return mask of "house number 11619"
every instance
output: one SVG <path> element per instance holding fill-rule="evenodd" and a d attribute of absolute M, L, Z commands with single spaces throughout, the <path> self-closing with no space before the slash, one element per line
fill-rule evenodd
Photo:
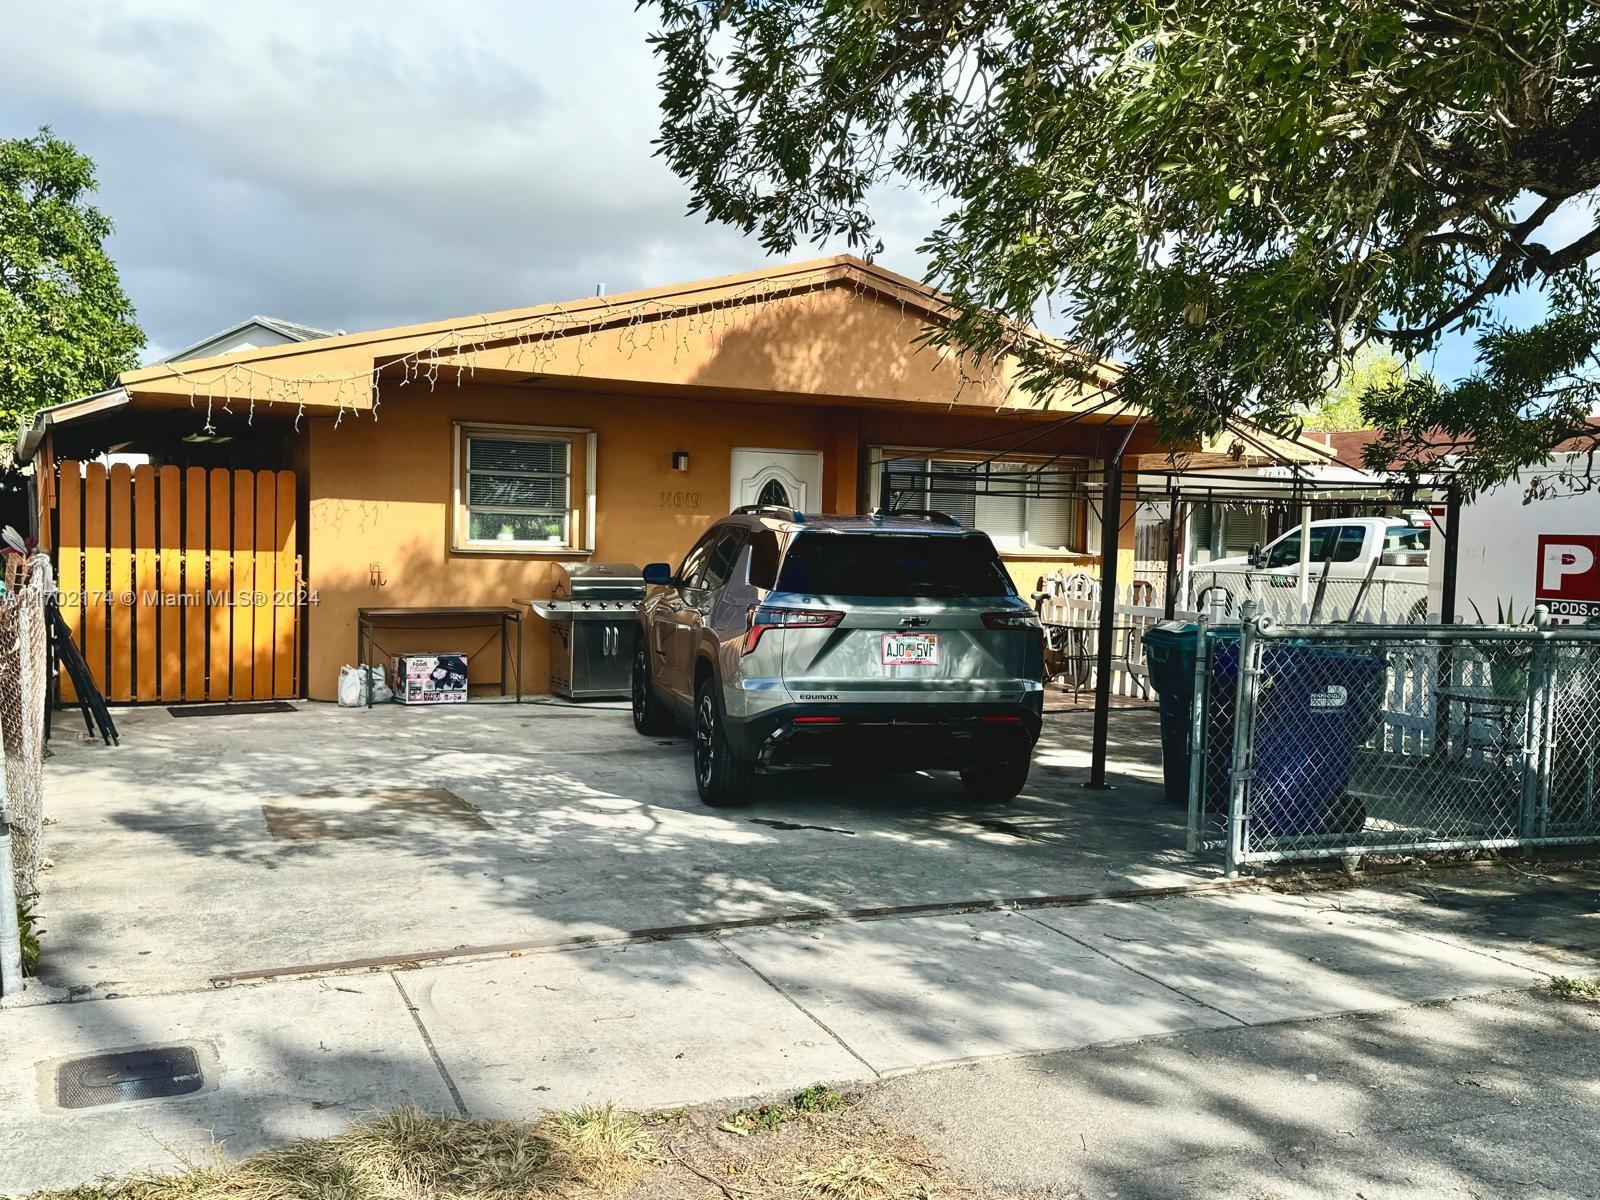
<path fill-rule="evenodd" d="M 698 509 L 700 505 L 700 494 L 696 491 L 674 491 L 662 490 L 660 494 L 659 506 L 664 509 Z"/>

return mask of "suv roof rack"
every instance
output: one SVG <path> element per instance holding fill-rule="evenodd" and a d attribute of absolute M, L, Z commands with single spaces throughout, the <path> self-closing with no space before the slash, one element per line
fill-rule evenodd
<path fill-rule="evenodd" d="M 920 519 L 936 524 L 961 528 L 959 520 L 952 515 L 935 510 L 923 509 L 892 509 L 886 511 L 880 508 L 874 508 L 870 514 L 873 519 L 880 520 L 891 518 Z"/>
<path fill-rule="evenodd" d="M 770 504 L 751 504 L 734 507 L 730 514 L 771 515 L 797 523 L 804 523 L 804 517 L 803 513 L 790 507 Z"/>

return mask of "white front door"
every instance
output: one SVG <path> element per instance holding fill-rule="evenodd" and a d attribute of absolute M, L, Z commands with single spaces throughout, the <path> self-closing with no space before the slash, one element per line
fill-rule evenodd
<path fill-rule="evenodd" d="M 789 507 L 803 512 L 820 503 L 823 457 L 822 452 L 739 448 L 731 452 L 732 470 L 731 493 L 734 507 L 758 504 L 771 504 Z"/>

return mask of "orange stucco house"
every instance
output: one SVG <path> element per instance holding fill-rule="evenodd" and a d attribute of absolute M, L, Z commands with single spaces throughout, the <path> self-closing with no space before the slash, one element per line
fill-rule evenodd
<path fill-rule="evenodd" d="M 64 613 L 111 700 L 164 701 L 334 696 L 340 664 L 354 660 L 358 608 L 510 604 L 550 595 L 553 562 L 677 560 L 706 525 L 736 504 L 780 497 L 805 510 L 851 512 L 872 507 L 879 463 L 995 461 L 995 469 L 1081 461 L 1087 470 L 1123 444 L 1131 455 L 1157 453 L 1156 431 L 1119 408 L 1069 423 L 1062 416 L 1095 407 L 1096 389 L 1041 399 L 1018 390 L 1008 361 L 984 371 L 916 340 L 928 324 L 945 320 L 945 301 L 925 285 L 847 255 L 646 291 L 269 346 L 128 371 L 109 391 L 44 410 L 18 444 L 35 469 L 42 541 L 56 550 Z M 1025 594 L 1044 570 L 1098 564 L 1101 518 L 1084 499 L 1028 500 L 973 501 L 963 514 L 995 538 Z M 384 648 L 472 649 L 483 638 L 446 626 L 385 636 Z M 542 691 L 548 679 L 547 637 L 530 615 L 520 663 L 524 690 Z M 499 649 L 472 658 L 474 688 L 499 685 Z M 1133 522 L 1122 519 L 1116 540 L 1131 564 Z"/>

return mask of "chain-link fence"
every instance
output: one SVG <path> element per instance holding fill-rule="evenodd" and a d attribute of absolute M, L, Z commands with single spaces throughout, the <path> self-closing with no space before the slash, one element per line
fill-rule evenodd
<path fill-rule="evenodd" d="M 46 628 L 46 603 L 53 590 L 49 560 L 40 556 L 26 562 L 18 556 L 6 555 L 6 591 L 0 598 L 0 746 L 3 750 L 5 784 L 3 809 L 0 813 L 0 847 L 9 842 L 9 874 L 0 885 L 0 991 L 9 992 L 19 987 L 20 961 L 15 907 L 17 900 L 30 898 L 36 891 L 43 854 L 42 779 L 45 711 L 50 670 Z"/>
<path fill-rule="evenodd" d="M 11 832 L 13 873 L 20 896 L 35 892 L 41 859 L 43 731 L 49 676 L 45 605 L 50 584 L 49 561 L 41 558 L 26 566 L 11 569 L 7 592 L 0 599 L 0 743 L 3 747 L 5 775 L 5 818 Z"/>
<path fill-rule="evenodd" d="M 1396 852 L 1477 849 L 1600 841 L 1600 630 L 1568 627 L 1280 626 L 1247 611 L 1236 641 L 1211 635 L 1201 669 L 1191 794 L 1192 844 L 1225 847 L 1230 869 L 1244 863 Z"/>

